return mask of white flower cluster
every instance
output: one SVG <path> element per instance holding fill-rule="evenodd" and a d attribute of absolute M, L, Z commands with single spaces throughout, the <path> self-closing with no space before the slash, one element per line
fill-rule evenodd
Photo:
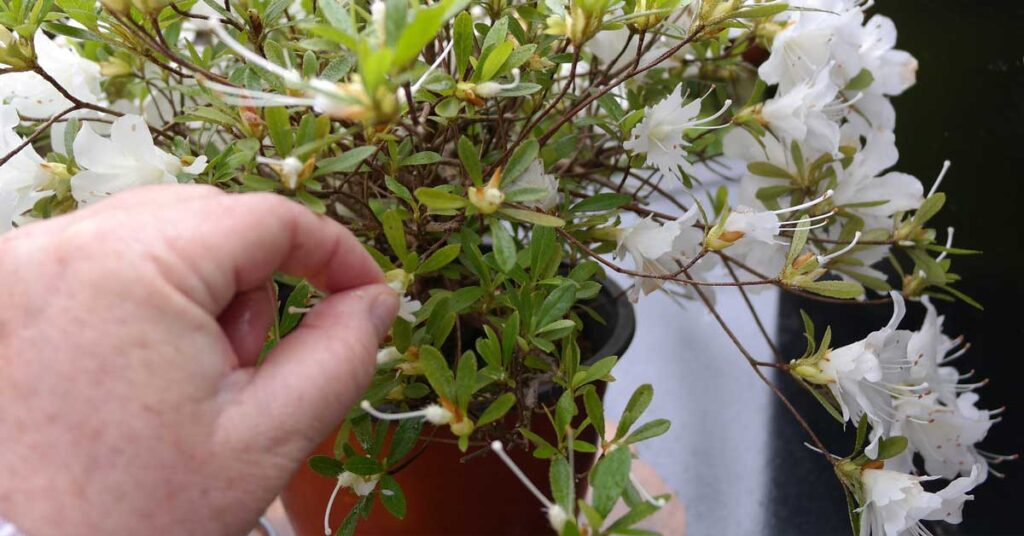
<path fill-rule="evenodd" d="M 908 439 L 908 447 L 898 456 L 885 462 L 889 469 L 865 468 L 863 476 L 865 494 L 864 503 L 869 520 L 864 525 L 879 534 L 894 535 L 913 528 L 920 519 L 942 519 L 959 523 L 959 512 L 967 491 L 984 481 L 990 469 L 989 464 L 1003 458 L 977 449 L 977 444 L 984 439 L 998 412 L 975 408 L 979 396 L 973 391 L 986 382 L 961 383 L 965 377 L 947 363 L 965 353 L 967 347 L 960 348 L 962 341 L 951 339 L 942 332 L 943 319 L 926 296 L 921 299 L 928 313 L 918 331 L 898 330 L 905 312 L 903 297 L 893 292 L 894 312 L 889 324 L 858 341 L 793 363 L 793 373 L 809 382 L 827 386 L 838 403 L 844 419 L 856 423 L 864 416 L 872 427 L 865 453 L 870 458 L 878 458 L 881 439 L 901 435 Z M 918 480 L 944 478 L 953 480 L 940 501 L 932 494 L 922 492 Z M 914 454 L 922 457 L 925 472 L 932 477 L 915 477 Z M 893 510 L 900 510 L 899 524 L 895 520 Z"/>
<path fill-rule="evenodd" d="M 860 234 L 842 232 L 849 225 L 856 231 L 892 230 L 897 215 L 918 208 L 925 199 L 920 181 L 913 176 L 888 170 L 899 160 L 894 136 L 895 113 L 889 99 L 914 84 L 917 62 L 910 54 L 894 48 L 897 33 L 891 20 L 878 14 L 865 21 L 864 5 L 856 0 L 800 0 L 768 26 L 772 34 L 769 58 L 758 69 L 759 78 L 774 88 L 775 96 L 752 108 L 739 111 L 731 122 L 738 124 L 722 138 L 724 155 L 748 166 L 740 182 L 739 202 L 730 210 L 727 206 L 717 226 L 701 241 L 697 236 L 683 237 L 676 222 L 660 224 L 647 220 L 618 231 L 619 256 L 629 251 L 639 272 L 661 274 L 677 272 L 679 259 L 692 258 L 699 249 L 720 250 L 728 247 L 730 256 L 769 278 L 779 273 L 784 263 L 786 242 L 779 239 L 780 232 L 825 227 L 822 238 L 835 240 Z M 699 120 L 703 97 L 686 102 L 682 88 L 647 110 L 623 147 L 645 155 L 646 163 L 666 177 L 696 172 L 689 158 L 686 134 L 696 129 L 720 128 L 706 125 L 726 111 L 730 103 L 717 112 Z M 885 278 L 870 266 L 886 256 L 887 246 L 869 245 L 820 251 L 819 262 L 843 256 L 838 272 L 846 279 L 851 274 Z M 658 280 L 639 283 L 647 293 L 660 285 Z M 712 255 L 693 266 L 695 270 L 714 262 Z M 782 214 L 792 214 L 793 222 L 779 219 Z"/>
<path fill-rule="evenodd" d="M 155 145 L 149 127 L 140 115 L 123 114 L 111 123 L 91 121 L 97 119 L 82 108 L 64 113 L 75 105 L 41 74 L 29 71 L 0 74 L 0 155 L 14 154 L 0 165 L 0 233 L 31 221 L 29 213 L 37 202 L 45 198 L 67 192 L 79 204 L 89 203 L 116 192 L 141 185 L 177 182 L 180 174 L 195 175 L 205 170 L 206 156 L 185 160 L 169 154 Z M 51 40 L 40 30 L 35 34 L 34 48 L 40 68 L 79 102 L 94 105 L 104 104 L 100 86 L 100 66 L 81 57 L 73 47 L 63 40 Z M 85 121 L 73 140 L 74 166 L 46 162 L 16 130 L 24 119 L 37 120 L 59 116 L 61 121 L 75 116 Z M 57 153 L 64 153 L 65 123 L 55 122 L 49 131 L 52 149 Z M 108 134 L 109 138 L 98 135 L 93 126 Z"/>

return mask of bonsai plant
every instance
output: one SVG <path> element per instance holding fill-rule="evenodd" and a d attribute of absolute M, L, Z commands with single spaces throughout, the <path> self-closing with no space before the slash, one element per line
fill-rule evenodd
<path fill-rule="evenodd" d="M 289 490 L 291 511 L 315 509 L 327 534 L 385 533 L 382 511 L 403 519 L 418 501 L 433 500 L 416 522 L 444 519 L 446 534 L 481 530 L 471 519 L 506 509 L 529 524 L 498 523 L 509 532 L 535 531 L 533 522 L 560 534 L 640 534 L 637 524 L 666 504 L 631 478 L 632 445 L 666 433 L 669 421 L 642 418 L 654 392 L 648 384 L 637 389 L 621 415 L 605 415 L 601 398 L 630 334 L 607 337 L 632 321 L 622 302 L 659 290 L 704 306 L 731 337 L 744 360 L 800 422 L 847 494 L 853 531 L 867 534 L 921 533 L 923 520 L 957 521 L 968 494 L 1002 458 L 977 449 L 997 412 L 977 409 L 975 387 L 947 365 L 961 341 L 946 336 L 932 300 L 971 299 L 956 290 L 951 256 L 970 253 L 927 225 L 945 202 L 939 187 L 948 163 L 926 193 L 918 178 L 887 170 L 896 164 L 894 97 L 914 84 L 916 60 L 896 48 L 893 23 L 853 0 L 801 0 L 790 3 L 743 0 L 548 0 L 543 2 L 378 0 L 184 0 L 4 0 L 0 16 L 0 230 L 59 215 L 137 185 L 172 182 L 203 182 L 233 192 L 274 192 L 348 225 L 379 264 L 403 306 L 382 349 L 373 385 L 308 466 L 321 475 L 319 495 Z M 857 343 L 836 349 L 805 316 L 808 349 L 802 356 L 753 357 L 720 316 L 713 301 L 716 287 L 765 288 L 853 305 L 891 304 L 893 320 Z M 857 427 L 851 452 L 831 454 L 763 370 L 784 370 L 839 421 Z M 283 274 L 278 280 L 282 305 L 266 342 L 269 351 L 318 301 L 319 290 Z M 919 331 L 899 329 L 907 299 L 920 302 L 929 312 Z M 629 290 L 618 290 L 603 277 L 609 270 L 634 278 Z M 736 189 L 708 184 L 713 173 L 737 180 Z M 935 492 L 920 485 L 933 477 L 951 481 Z M 875 266 L 888 257 L 896 281 Z M 672 195 L 671 183 L 681 184 L 686 195 Z M 610 515 L 621 501 L 626 514 Z"/>

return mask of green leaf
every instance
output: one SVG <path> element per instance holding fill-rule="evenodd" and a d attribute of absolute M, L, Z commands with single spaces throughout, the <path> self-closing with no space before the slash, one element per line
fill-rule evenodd
<path fill-rule="evenodd" d="M 563 227 L 566 222 L 561 218 L 540 212 L 527 210 L 503 207 L 498 210 L 499 213 L 512 219 L 541 226 L 556 227 Z"/>
<path fill-rule="evenodd" d="M 415 202 L 410 191 L 402 184 L 390 176 L 385 176 L 385 183 L 389 190 L 393 192 L 397 196 L 411 206 L 415 206 Z"/>
<path fill-rule="evenodd" d="M 423 423 L 423 419 L 402 419 L 398 424 L 392 436 L 390 447 L 386 460 L 389 466 L 393 466 L 408 454 L 415 445 L 421 434 Z"/>
<path fill-rule="evenodd" d="M 342 473 L 345 469 L 344 465 L 341 461 L 329 456 L 316 455 L 309 458 L 308 463 L 310 468 L 315 472 L 321 475 L 329 477 L 336 477 Z"/>
<path fill-rule="evenodd" d="M 542 303 L 536 318 L 536 326 L 545 326 L 559 319 L 563 318 L 575 302 L 576 296 L 576 287 L 575 283 L 569 282 L 558 287 L 549 294 Z"/>
<path fill-rule="evenodd" d="M 454 25 L 454 52 L 456 60 L 456 78 L 461 79 L 464 75 L 471 55 L 473 51 L 474 41 L 473 23 L 472 16 L 467 12 L 463 12 L 456 17 Z"/>
<path fill-rule="evenodd" d="M 577 407 L 574 401 L 573 391 L 569 390 L 565 390 L 556 402 L 555 419 L 555 429 L 560 443 L 565 435 L 566 431 L 577 412 Z"/>
<path fill-rule="evenodd" d="M 317 167 L 318 168 L 317 175 L 321 175 L 331 173 L 345 173 L 355 171 L 363 161 L 376 151 L 376 148 L 371 146 L 362 146 L 350 150 L 337 157 L 328 158 L 318 162 Z"/>
<path fill-rule="evenodd" d="M 577 203 L 570 208 L 570 212 L 602 212 L 616 209 L 632 201 L 631 195 L 606 192 L 593 195 Z"/>
<path fill-rule="evenodd" d="M 852 281 L 838 280 L 828 280 L 824 281 L 817 281 L 801 284 L 800 288 L 816 294 L 839 299 L 852 299 L 864 295 L 864 288 L 858 283 Z"/>
<path fill-rule="evenodd" d="M 552 494 L 555 503 L 567 511 L 572 511 L 572 506 L 575 501 L 575 484 L 573 476 L 573 471 L 565 457 L 560 455 L 552 458 L 549 474 Z"/>
<path fill-rule="evenodd" d="M 405 517 L 407 508 L 404 493 L 397 481 L 390 475 L 385 474 L 380 479 L 379 483 L 380 491 L 379 493 L 381 501 L 388 512 L 398 519 L 402 519 Z"/>
<path fill-rule="evenodd" d="M 288 111 L 283 108 L 275 107 L 271 107 L 262 112 L 266 122 L 266 130 L 273 144 L 274 149 L 278 150 L 278 154 L 282 156 L 286 156 L 292 153 L 292 125 L 288 119 Z"/>
<path fill-rule="evenodd" d="M 502 359 L 503 365 L 507 367 L 511 362 L 515 349 L 520 327 L 520 316 L 518 311 L 514 311 L 507 319 L 502 329 L 502 338 L 501 343 Z"/>
<path fill-rule="evenodd" d="M 863 414 L 859 422 L 856 431 L 856 435 L 854 447 L 854 452 L 858 452 L 862 447 L 867 437 L 868 427 L 867 414 Z"/>
<path fill-rule="evenodd" d="M 789 4 L 781 2 L 774 2 L 776 3 L 758 4 L 736 10 L 729 15 L 729 18 L 745 19 L 764 18 L 771 17 L 789 9 Z"/>
<path fill-rule="evenodd" d="M 869 69 L 863 68 L 858 74 L 848 81 L 847 85 L 843 89 L 843 91 L 856 92 L 866 89 L 873 83 L 874 77 Z"/>
<path fill-rule="evenodd" d="M 574 386 L 578 387 L 606 377 L 611 371 L 617 362 L 617 356 L 608 356 L 590 365 L 579 379 L 579 381 L 574 380 Z"/>
<path fill-rule="evenodd" d="M 632 426 L 642 414 L 646 410 L 653 398 L 653 387 L 649 384 L 643 384 L 636 389 L 631 397 L 628 401 L 618 425 L 615 436 L 616 441 L 624 437 Z"/>
<path fill-rule="evenodd" d="M 404 257 L 408 252 L 404 227 L 402 222 L 402 218 L 397 209 L 391 209 L 384 213 L 380 218 L 382 223 L 385 236 L 388 242 L 399 258 Z"/>
<path fill-rule="evenodd" d="M 437 250 L 420 265 L 416 271 L 416 274 L 425 274 L 437 271 L 446 266 L 457 258 L 461 251 L 461 244 L 450 244 Z"/>
<path fill-rule="evenodd" d="M 486 50 L 506 41 L 508 30 L 509 21 L 507 17 L 503 17 L 495 23 L 492 26 L 485 37 L 480 50 Z"/>
<path fill-rule="evenodd" d="M 394 59 L 395 69 L 401 69 L 416 59 L 421 52 L 434 39 L 446 20 L 446 12 L 452 1 L 438 3 L 431 7 L 418 9 L 412 20 L 402 31 L 395 46 L 396 50 Z"/>
<path fill-rule="evenodd" d="M 409 156 L 403 159 L 399 163 L 400 167 L 432 164 L 440 161 L 441 157 L 438 153 L 431 151 L 423 151 Z"/>
<path fill-rule="evenodd" d="M 750 162 L 747 167 L 748 171 L 752 174 L 771 178 L 785 179 L 789 180 L 793 179 L 792 175 L 788 171 L 768 162 Z"/>
<path fill-rule="evenodd" d="M 503 41 L 492 49 L 486 57 L 480 70 L 479 81 L 483 82 L 491 80 L 501 69 L 513 51 L 514 45 L 511 41 Z"/>
<path fill-rule="evenodd" d="M 419 362 L 429 383 L 439 395 L 449 400 L 453 400 L 455 388 L 453 375 L 447 363 L 438 350 L 431 346 L 420 346 Z"/>
<path fill-rule="evenodd" d="M 622 494 L 628 480 L 631 462 L 631 455 L 628 448 L 619 447 L 614 449 L 596 463 L 590 474 L 590 481 L 593 491 L 592 506 L 602 517 L 606 517 Z"/>
<path fill-rule="evenodd" d="M 459 138 L 458 147 L 458 154 L 461 161 L 474 185 L 478 187 L 482 186 L 483 182 L 482 175 L 482 167 L 477 149 L 473 143 L 467 137 L 463 136 Z"/>
<path fill-rule="evenodd" d="M 583 390 L 584 404 L 590 423 L 596 430 L 599 441 L 603 444 L 605 437 L 605 420 L 603 410 L 603 404 L 595 388 L 589 387 Z"/>
<path fill-rule="evenodd" d="M 415 195 L 418 201 L 432 210 L 450 210 L 465 207 L 468 201 L 464 198 L 435 188 L 420 187 L 415 190 Z"/>
<path fill-rule="evenodd" d="M 361 476 L 368 476 L 378 474 L 384 471 L 380 463 L 365 456 L 355 456 L 347 459 L 344 463 L 345 470 Z"/>
<path fill-rule="evenodd" d="M 641 531 L 627 530 L 629 527 L 645 519 L 660 510 L 660 506 L 648 501 L 644 501 L 636 504 L 624 515 L 618 519 L 608 527 L 607 533 L 612 534 L 641 534 Z"/>
<path fill-rule="evenodd" d="M 530 139 L 525 141 L 514 151 L 510 157 L 502 175 L 502 183 L 509 184 L 517 178 L 536 160 L 539 149 L 539 144 L 535 139 Z"/>
<path fill-rule="evenodd" d="M 466 408 L 477 384 L 477 362 L 475 354 L 472 350 L 467 350 L 461 357 L 458 363 L 455 383 L 456 391 L 456 403 L 461 408 Z"/>
<path fill-rule="evenodd" d="M 516 398 L 513 393 L 507 392 L 496 398 L 480 416 L 476 422 L 476 426 L 482 426 L 496 421 L 502 418 L 515 404 Z"/>
<path fill-rule="evenodd" d="M 801 253 L 807 241 L 809 234 L 808 226 L 810 227 L 808 218 L 802 218 L 796 225 L 797 230 L 793 235 L 787 255 L 786 260 L 786 270 L 790 267 L 794 261 Z"/>
<path fill-rule="evenodd" d="M 818 400 L 830 415 L 840 423 L 845 424 L 846 421 L 840 411 L 814 387 L 805 385 L 814 397 Z"/>
<path fill-rule="evenodd" d="M 908 440 L 905 436 L 892 436 L 890 437 L 880 439 L 876 460 L 887 460 L 900 454 L 907 448 Z"/>
<path fill-rule="evenodd" d="M 941 210 L 947 198 L 943 192 L 938 192 L 928 197 L 921 205 L 916 212 L 912 220 L 915 225 L 922 226 Z"/>
<path fill-rule="evenodd" d="M 500 222 L 494 221 L 491 225 L 491 236 L 492 236 L 495 259 L 499 267 L 503 272 L 508 273 L 515 266 L 517 258 L 515 242 L 511 235 Z"/>
<path fill-rule="evenodd" d="M 657 419 L 643 424 L 638 427 L 623 440 L 623 444 L 627 445 L 660 436 L 667 432 L 671 425 L 670 421 L 663 419 Z"/>

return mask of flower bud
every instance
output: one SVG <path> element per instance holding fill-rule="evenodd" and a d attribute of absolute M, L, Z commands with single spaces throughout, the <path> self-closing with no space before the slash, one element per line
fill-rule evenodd
<path fill-rule="evenodd" d="M 470 187 L 468 190 L 468 198 L 470 202 L 481 214 L 488 215 L 494 213 L 501 205 L 505 199 L 505 195 L 499 188 L 501 182 L 503 170 L 499 167 L 494 172 L 488 184 L 482 187 Z"/>
<path fill-rule="evenodd" d="M 9 46 L 15 42 L 15 38 L 13 34 L 4 26 L 0 24 L 0 48 L 5 48 Z"/>
<path fill-rule="evenodd" d="M 131 0 L 101 0 L 101 4 L 109 11 L 119 14 L 125 14 L 129 12 L 132 4 Z"/>
<path fill-rule="evenodd" d="M 403 354 L 393 346 L 389 346 L 379 350 L 376 355 L 376 361 L 378 366 L 384 366 L 403 358 Z"/>
<path fill-rule="evenodd" d="M 107 77 L 125 76 L 132 73 L 132 68 L 127 62 L 119 58 L 111 56 L 107 61 L 100 62 L 100 72 L 102 76 Z"/>
<path fill-rule="evenodd" d="M 826 385 L 834 382 L 834 379 L 824 373 L 817 365 L 805 364 L 798 364 L 789 369 L 793 375 L 810 383 L 821 385 Z"/>
<path fill-rule="evenodd" d="M 468 418 L 465 418 L 460 421 L 451 422 L 449 426 L 452 433 L 457 436 L 461 437 L 470 435 L 475 428 L 473 421 Z"/>
<path fill-rule="evenodd" d="M 402 269 L 396 268 L 385 273 L 385 283 L 394 290 L 403 295 L 412 283 L 414 279 L 414 275 Z"/>
<path fill-rule="evenodd" d="M 468 193 L 468 198 L 471 204 L 482 214 L 488 215 L 496 212 L 503 202 L 506 195 L 500 189 L 488 186 L 482 187 L 470 187 Z"/>

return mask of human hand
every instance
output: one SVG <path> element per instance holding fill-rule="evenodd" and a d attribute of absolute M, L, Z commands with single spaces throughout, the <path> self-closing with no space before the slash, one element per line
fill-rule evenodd
<path fill-rule="evenodd" d="M 0 513 L 30 535 L 243 534 L 250 529 L 308 452 L 340 421 L 372 376 L 378 343 L 390 327 L 397 309 L 397 297 L 370 256 L 345 228 L 278 196 L 259 194 L 224 194 L 210 187 L 173 185 L 139 188 L 62 217 L 30 225 L 0 237 Z M 276 270 L 305 278 L 329 294 L 258 368 L 254 366 L 274 314 L 269 279 Z"/>

